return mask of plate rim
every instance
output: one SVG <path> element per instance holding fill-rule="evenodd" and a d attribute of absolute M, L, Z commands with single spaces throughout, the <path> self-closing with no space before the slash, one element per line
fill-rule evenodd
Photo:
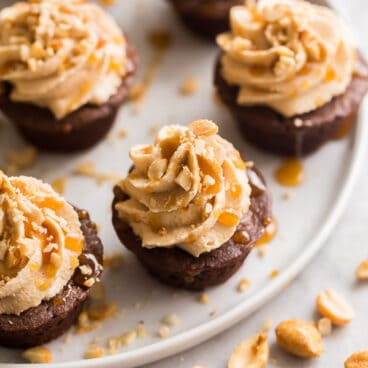
<path fill-rule="evenodd" d="M 251 315 L 255 310 L 264 305 L 283 290 L 297 276 L 322 248 L 341 217 L 360 174 L 360 169 L 364 163 L 363 159 L 368 146 L 368 125 L 364 123 L 364 117 L 368 117 L 368 97 L 362 103 L 357 123 L 352 136 L 351 161 L 347 174 L 343 181 L 335 203 L 319 231 L 308 244 L 304 251 L 288 268 L 283 271 L 265 287 L 252 297 L 246 299 L 222 315 L 163 341 L 111 356 L 88 360 L 76 360 L 68 362 L 53 363 L 46 365 L 51 368 L 99 368 L 103 365 L 107 368 L 121 367 L 123 363 L 125 368 L 132 368 L 155 362 L 169 357 L 189 349 L 208 340 L 230 328 L 240 321 Z M 0 362 L 0 367 L 7 368 L 43 368 L 45 364 L 17 364 Z M 333 4 L 334 0 L 328 1 Z"/>
<path fill-rule="evenodd" d="M 359 177 L 364 157 L 368 144 L 368 125 L 364 123 L 364 117 L 368 117 L 368 98 L 362 104 L 358 120 L 351 139 L 353 144 L 351 148 L 351 164 L 343 182 L 335 203 L 319 232 L 315 235 L 304 252 L 286 269 L 280 273 L 278 277 L 271 281 L 255 295 L 241 302 L 229 311 L 220 316 L 191 329 L 183 332 L 164 341 L 159 342 L 127 352 L 120 353 L 112 356 L 89 360 L 81 360 L 49 364 L 48 367 L 54 368 L 100 368 L 102 364 L 108 367 L 120 367 L 123 363 L 125 368 L 131 368 L 154 362 L 182 352 L 206 341 L 229 328 L 250 315 L 257 309 L 265 304 L 282 291 L 305 267 L 325 244 L 327 239 L 339 220 L 346 206 L 356 182 Z M 45 365 L 31 364 L 0 364 L 1 367 L 24 368 L 41 368 Z"/>

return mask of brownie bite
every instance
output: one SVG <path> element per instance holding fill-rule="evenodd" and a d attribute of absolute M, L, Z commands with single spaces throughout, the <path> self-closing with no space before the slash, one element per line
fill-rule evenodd
<path fill-rule="evenodd" d="M 102 270 L 103 247 L 96 231 L 96 225 L 92 223 L 87 212 L 73 207 L 53 191 L 50 186 L 30 177 L 8 177 L 0 173 L 0 329 L 0 345 L 13 348 L 24 348 L 43 344 L 56 338 L 68 330 L 78 317 L 92 285 L 99 281 Z"/>
<path fill-rule="evenodd" d="M 195 33 L 207 39 L 214 40 L 217 35 L 228 30 L 229 28 L 229 13 L 232 6 L 243 4 L 244 0 L 168 0 L 173 6 L 180 18 L 187 27 Z"/>
<path fill-rule="evenodd" d="M 0 39 L 0 80 L 4 82 L 0 97 L 0 109 L 15 125 L 26 140 L 43 150 L 66 153 L 88 149 L 101 140 L 107 133 L 113 124 L 118 110 L 126 99 L 137 67 L 137 57 L 135 49 L 128 41 L 112 17 L 95 4 L 75 0 L 64 2 L 42 0 L 38 2 L 29 1 L 17 3 L 1 10 Z"/>
<path fill-rule="evenodd" d="M 133 147 L 130 153 L 133 163 L 133 168 L 125 179 L 114 188 L 113 213 L 113 225 L 122 243 L 133 252 L 148 271 L 163 282 L 172 286 L 192 290 L 200 290 L 223 283 L 238 270 L 257 241 L 263 234 L 265 227 L 272 216 L 271 205 L 271 196 L 260 173 L 254 167 L 247 167 L 232 144 L 219 136 L 217 125 L 207 120 L 200 120 L 192 123 L 187 127 L 173 125 L 162 128 L 158 134 L 153 145 L 138 145 Z"/>
<path fill-rule="evenodd" d="M 301 156 L 311 153 L 336 136 L 343 125 L 356 118 L 359 107 L 368 89 L 368 64 L 356 49 L 346 26 L 331 9 L 312 4 L 305 1 L 292 2 L 288 0 L 259 0 L 256 5 L 235 6 L 230 13 L 231 31 L 217 36 L 217 42 L 222 51 L 215 65 L 215 85 L 220 97 L 236 119 L 240 130 L 246 139 L 260 148 L 282 155 Z"/>

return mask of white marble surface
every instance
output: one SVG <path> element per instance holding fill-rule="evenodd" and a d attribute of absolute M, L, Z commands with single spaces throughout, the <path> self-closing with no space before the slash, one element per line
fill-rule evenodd
<path fill-rule="evenodd" d="M 347 209 L 334 233 L 330 238 L 327 245 L 294 283 L 279 296 L 252 316 L 240 323 L 235 327 L 196 348 L 174 357 L 147 366 L 144 368 L 190 368 L 196 365 L 202 365 L 209 368 L 215 368 L 226 367 L 227 361 L 234 347 L 244 339 L 256 333 L 268 318 L 272 318 L 275 324 L 283 320 L 293 318 L 318 319 L 315 309 L 316 295 L 323 289 L 331 287 L 339 291 L 347 297 L 356 308 L 356 317 L 350 325 L 342 328 L 335 328 L 331 336 L 325 338 L 325 352 L 319 360 L 305 361 L 295 359 L 282 352 L 275 344 L 275 339 L 273 329 L 270 334 L 271 356 L 277 362 L 271 363 L 267 367 L 298 367 L 302 368 L 311 367 L 315 368 L 338 367 L 343 367 L 343 363 L 350 354 L 358 350 L 368 349 L 368 300 L 367 296 L 368 284 L 360 284 L 356 282 L 354 274 L 356 268 L 360 261 L 368 257 L 368 230 L 366 224 L 368 220 L 367 206 L 368 200 L 368 172 L 363 171 Z M 368 50 L 368 36 L 366 23 L 368 18 L 368 2 L 364 0 L 351 0 L 347 1 L 339 1 L 346 10 L 358 32 L 362 49 Z"/>

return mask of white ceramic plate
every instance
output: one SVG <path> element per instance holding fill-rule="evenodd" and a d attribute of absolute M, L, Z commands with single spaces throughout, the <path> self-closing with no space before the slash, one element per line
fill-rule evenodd
<path fill-rule="evenodd" d="M 161 285 L 144 271 L 133 256 L 123 249 L 114 233 L 110 219 L 111 183 L 98 184 L 89 178 L 69 177 L 65 194 L 69 201 L 89 210 L 92 217 L 101 228 L 101 234 L 107 254 L 117 251 L 124 253 L 125 265 L 117 272 L 106 271 L 103 280 L 108 292 L 108 299 L 117 303 L 120 309 L 126 310 L 124 319 L 108 319 L 100 330 L 78 336 L 71 334 L 71 344 L 64 343 L 63 337 L 48 345 L 54 356 L 52 367 L 135 367 L 175 354 L 200 343 L 233 325 L 259 308 L 284 288 L 305 266 L 323 245 L 343 211 L 358 174 L 367 135 L 367 125 L 362 122 L 368 118 L 367 105 L 362 109 L 357 126 L 348 139 L 328 144 L 316 154 L 305 160 L 305 183 L 292 191 L 292 197 L 289 201 L 282 198 L 287 189 L 280 186 L 273 180 L 273 172 L 280 163 L 280 159 L 256 150 L 241 139 L 228 113 L 214 103 L 212 85 L 212 70 L 217 51 L 216 47 L 193 37 L 179 25 L 173 13 L 164 1 L 152 0 L 129 1 L 125 0 L 110 9 L 138 47 L 144 69 L 151 57 L 151 51 L 146 42 L 147 29 L 168 29 L 173 33 L 174 41 L 145 100 L 140 113 L 135 115 L 129 105 L 121 110 L 113 134 L 124 128 L 129 132 L 127 138 L 113 141 L 107 140 L 89 152 L 72 156 L 40 155 L 36 166 L 24 173 L 44 178 L 46 182 L 70 174 L 79 162 L 93 161 L 100 172 L 112 172 L 124 175 L 129 167 L 128 150 L 132 144 L 150 142 L 152 138 L 149 133 L 150 127 L 169 123 L 186 124 L 197 118 L 209 118 L 219 123 L 222 135 L 230 139 L 249 159 L 253 159 L 265 175 L 274 197 L 274 212 L 279 224 L 279 234 L 270 246 L 269 253 L 261 259 L 255 250 L 241 269 L 232 279 L 222 286 L 208 290 L 209 304 L 204 306 L 197 301 L 198 294 L 174 290 Z M 119 354 L 96 360 L 81 360 L 88 343 L 96 337 L 101 338 L 101 344 L 105 343 L 108 337 L 121 334 L 136 327 L 142 319 L 150 335 L 121 350 Z M 24 145 L 9 123 L 1 130 L 0 141 L 1 158 L 11 148 L 20 148 Z M 176 313 L 183 322 L 171 330 L 171 336 L 163 340 L 156 336 L 162 318 L 169 313 Z M 197 76 L 200 81 L 200 90 L 194 97 L 182 97 L 178 92 L 179 85 L 185 78 Z M 15 367 L 12 363 L 21 363 L 20 352 L 0 348 L 0 364 Z M 240 279 L 246 277 L 253 283 L 244 295 L 237 292 L 236 287 Z M 274 270 L 281 271 L 278 277 L 270 280 L 269 273 Z"/>

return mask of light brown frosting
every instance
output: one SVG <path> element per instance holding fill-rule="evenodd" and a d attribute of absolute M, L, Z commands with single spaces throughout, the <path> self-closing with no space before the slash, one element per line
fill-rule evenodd
<path fill-rule="evenodd" d="M 0 171 L 0 314 L 18 314 L 32 307 L 38 306 L 43 300 L 49 300 L 59 293 L 69 281 L 79 264 L 78 257 L 82 253 L 84 239 L 77 214 L 72 207 L 49 186 L 36 179 L 28 177 L 7 177 Z"/>
<path fill-rule="evenodd" d="M 162 127 L 153 145 L 139 145 L 132 148 L 129 154 L 135 167 L 121 183 L 122 190 L 130 198 L 115 204 L 119 217 L 130 225 L 136 235 L 140 237 L 143 247 L 150 248 L 176 246 L 196 256 L 220 247 L 232 237 L 243 215 L 247 212 L 250 204 L 250 190 L 245 165 L 238 152 L 231 143 L 217 135 L 218 127 L 208 120 L 198 120 L 186 127 L 174 125 Z"/>
<path fill-rule="evenodd" d="M 356 52 L 345 24 L 330 9 L 299 0 L 259 0 L 255 6 L 253 1 L 245 5 L 232 8 L 230 16 L 231 32 L 218 35 L 217 42 L 225 54 L 221 58 L 223 78 L 230 84 L 240 87 L 237 102 L 241 105 L 267 105 L 287 117 L 309 112 L 327 103 L 334 97 L 344 93 L 351 81 L 356 63 Z"/>
<path fill-rule="evenodd" d="M 61 1 L 57 0 L 30 0 L 26 2 L 19 2 L 0 11 L 0 79 L 11 83 L 14 87 L 11 94 L 11 100 L 30 103 L 50 109 L 58 120 L 71 112 L 88 103 L 99 105 L 104 103 L 117 92 L 127 68 L 126 51 L 126 40 L 113 18 L 96 5 L 80 0 Z"/>

